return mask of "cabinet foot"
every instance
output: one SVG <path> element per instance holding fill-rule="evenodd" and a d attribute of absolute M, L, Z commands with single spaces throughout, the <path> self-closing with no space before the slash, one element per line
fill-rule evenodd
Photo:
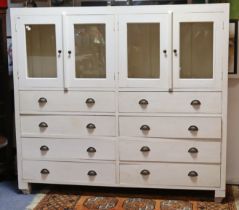
<path fill-rule="evenodd" d="M 214 202 L 219 203 L 221 203 L 225 197 L 225 190 L 217 190 L 216 189 L 215 194 Z"/>
<path fill-rule="evenodd" d="M 19 188 L 21 192 L 25 195 L 31 194 L 31 184 L 27 183 L 21 183 L 20 185 L 19 183 Z"/>

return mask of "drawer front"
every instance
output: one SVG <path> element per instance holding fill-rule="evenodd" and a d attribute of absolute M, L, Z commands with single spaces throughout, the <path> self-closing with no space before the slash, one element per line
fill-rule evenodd
<path fill-rule="evenodd" d="M 144 113 L 156 112 L 167 113 L 221 113 L 221 92 L 175 92 L 171 93 L 165 92 L 119 92 L 119 112 L 128 112 L 137 113 L 135 112 Z"/>
<path fill-rule="evenodd" d="M 49 116 L 21 116 L 21 132 L 22 136 L 40 136 L 38 137 L 45 136 L 65 137 L 98 136 L 115 136 L 115 117 L 111 116 L 78 116 L 74 115 L 70 116 Z"/>
<path fill-rule="evenodd" d="M 66 92 L 62 91 L 20 91 L 20 113 L 37 112 L 59 112 L 64 111 L 69 112 L 67 111 L 80 112 L 115 112 L 115 96 L 114 92 L 93 92 L 71 91 Z"/>
<path fill-rule="evenodd" d="M 152 161 L 175 162 L 193 162 L 200 163 L 198 162 L 205 163 L 220 163 L 220 159 L 221 143 L 219 142 L 215 142 L 192 140 L 191 141 L 187 140 L 170 140 L 156 139 L 158 140 L 136 141 L 120 141 L 120 161 Z"/>
<path fill-rule="evenodd" d="M 130 164 L 120 164 L 120 181 L 121 185 L 135 185 L 139 186 L 150 185 L 179 186 L 200 187 L 220 187 L 220 165 L 213 165 L 191 164 L 180 164 L 160 163 L 157 164 L 140 164 L 136 165 Z"/>
<path fill-rule="evenodd" d="M 94 160 L 115 160 L 115 142 L 110 140 L 95 140 L 87 139 L 89 140 L 69 139 L 48 139 L 30 138 L 22 139 L 22 155 L 24 159 L 28 159 L 51 160 L 72 160 L 72 161 L 81 159 Z"/>
<path fill-rule="evenodd" d="M 45 182 L 48 183 L 60 182 L 69 183 L 78 183 L 95 184 L 93 183 L 111 184 L 115 183 L 115 165 L 112 163 L 87 163 L 65 162 L 61 162 L 39 161 L 23 161 L 23 179 L 34 181 L 39 181 L 43 183 Z"/>
<path fill-rule="evenodd" d="M 176 138 L 221 138 L 221 117 L 126 117 L 122 116 L 119 118 L 120 130 L 120 135 L 123 136 L 149 137 L 155 137 Z"/>

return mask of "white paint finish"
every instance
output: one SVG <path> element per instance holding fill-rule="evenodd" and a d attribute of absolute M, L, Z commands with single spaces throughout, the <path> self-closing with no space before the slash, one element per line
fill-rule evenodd
<path fill-rule="evenodd" d="M 17 58 L 19 59 L 18 63 L 19 81 L 19 85 L 21 88 L 42 87 L 46 87 L 46 86 L 50 88 L 55 87 L 62 87 L 63 83 L 63 56 L 58 56 L 58 50 L 63 50 L 62 39 L 62 23 L 60 15 L 56 16 L 50 15 L 45 17 L 33 15 L 34 16 L 22 16 L 17 18 L 16 25 L 17 34 L 16 32 L 17 41 L 15 48 L 16 46 L 18 50 L 16 53 Z M 30 24 L 43 24 L 45 25 L 50 24 L 54 24 L 55 26 L 56 51 L 57 76 L 56 78 L 32 78 L 28 77 L 27 68 L 28 70 L 27 60 L 26 39 L 25 26 Z"/>
<path fill-rule="evenodd" d="M 167 54 L 170 54 L 169 46 L 167 41 L 170 36 L 169 31 L 170 26 L 167 21 L 169 15 L 165 14 L 157 13 L 159 14 L 154 14 L 132 15 L 123 15 L 119 16 L 119 45 L 119 86 L 122 87 L 159 87 L 165 90 L 169 88 L 167 77 L 168 78 L 169 67 L 168 62 L 169 56 L 165 56 L 163 52 L 165 50 L 167 50 Z M 127 34 L 127 23 L 160 23 L 160 33 L 159 41 L 160 45 L 159 48 L 160 62 L 160 69 L 157 71 L 160 71 L 160 78 L 149 78 L 151 79 L 143 78 L 128 78 L 128 65 Z M 138 49 L 139 51 L 143 49 Z"/>
<path fill-rule="evenodd" d="M 21 116 L 21 135 L 22 137 L 26 136 L 45 137 L 53 136 L 57 137 L 74 137 L 97 136 L 115 136 L 115 117 L 111 116 L 51 116 L 45 115 L 47 116 L 41 115 L 43 116 Z M 94 124 L 96 128 L 94 129 L 87 129 L 86 126 L 90 123 Z M 40 128 L 39 125 L 42 122 L 47 123 L 48 127 L 46 128 Z"/>
<path fill-rule="evenodd" d="M 147 141 L 123 141 L 125 140 L 120 141 L 120 161 L 150 161 L 173 162 L 181 162 L 202 163 L 220 163 L 221 146 L 220 142 L 207 141 L 203 140 L 179 140 L 159 139 L 151 140 L 151 141 L 147 139 Z M 190 148 L 196 148 L 198 151 L 198 153 L 190 153 L 188 152 Z M 151 150 L 148 152 L 141 152 L 142 147 L 147 147 Z"/>
<path fill-rule="evenodd" d="M 129 117 L 131 116 L 125 117 L 121 116 L 119 119 L 120 135 L 123 136 L 148 137 L 154 137 L 177 138 L 217 138 L 221 138 L 221 118 L 217 117 L 212 118 L 208 117 Z M 198 131 L 191 132 L 187 129 L 191 126 L 198 126 Z M 150 127 L 150 131 L 144 131 L 140 130 L 142 125 L 146 125 Z"/>
<path fill-rule="evenodd" d="M 115 87 L 110 87 L 96 86 L 91 82 L 89 87 L 70 87 L 69 73 L 70 69 L 66 69 L 66 61 L 64 64 L 63 72 L 65 77 L 61 80 L 63 84 L 59 87 L 52 87 L 47 85 L 40 87 L 33 86 L 20 87 L 18 78 L 21 72 L 18 65 L 19 59 L 16 52 L 22 50 L 18 47 L 16 38 L 18 33 L 15 29 L 15 25 L 17 17 L 22 16 L 40 16 L 44 17 L 53 16 L 60 16 L 64 19 L 63 24 L 65 27 L 66 16 L 103 15 L 114 15 L 115 36 L 116 40 L 114 67 L 114 72 L 119 73 L 119 36 L 118 17 L 124 15 L 139 15 L 164 13 L 167 14 L 167 22 L 171 36 L 166 40 L 172 52 L 172 35 L 175 33 L 172 20 L 175 15 L 180 14 L 192 13 L 196 16 L 220 13 L 221 17 L 224 21 L 224 29 L 221 36 L 222 39 L 220 43 L 223 49 L 227 49 L 228 45 L 228 26 L 229 8 L 228 4 L 211 4 L 209 5 L 178 5 L 152 6 L 122 7 L 113 7 L 45 8 L 43 14 L 41 8 L 12 10 L 12 26 L 14 70 L 15 101 L 16 113 L 16 128 L 18 159 L 19 189 L 28 189 L 28 183 L 46 183 L 96 185 L 105 186 L 143 187 L 158 188 L 183 189 L 210 189 L 220 193 L 216 193 L 216 196 L 221 196 L 225 190 L 226 143 L 227 105 L 227 50 L 221 50 L 223 55 L 220 60 L 222 67 L 220 71 L 222 86 L 218 87 L 209 85 L 210 88 L 202 85 L 202 87 L 190 86 L 178 89 L 174 89 L 174 93 L 180 91 L 191 94 L 191 92 L 196 94 L 201 91 L 209 93 L 217 91 L 221 91 L 221 111 L 217 113 L 210 113 L 204 112 L 196 114 L 192 112 L 164 112 L 159 113 L 151 112 L 145 113 L 141 112 L 127 113 L 119 113 L 118 106 L 120 101 L 119 94 L 119 90 L 140 93 L 142 91 L 162 91 L 162 88 L 158 86 L 148 87 L 142 83 L 142 87 L 118 87 L 119 78 L 115 73 Z M 142 119 L 136 116 L 151 120 L 157 116 L 161 119 L 169 118 L 174 120 L 170 122 L 170 126 L 177 128 L 173 130 L 162 130 L 166 136 L 176 135 L 177 131 L 181 136 L 181 122 L 176 122 L 176 119 L 181 119 L 185 118 L 200 121 L 206 128 L 202 129 L 204 137 L 200 139 L 198 135 L 198 141 L 221 143 L 221 164 L 216 165 L 193 163 L 194 167 L 208 173 L 198 183 L 194 184 L 185 182 L 181 185 L 174 185 L 175 177 L 171 177 L 171 171 L 167 176 L 168 182 L 153 184 L 146 184 L 142 185 L 137 182 L 129 182 L 120 186 L 119 181 L 121 177 L 119 154 L 117 150 L 116 157 L 116 161 L 111 163 L 115 168 L 114 172 L 115 180 L 113 183 L 108 182 L 85 182 L 84 178 L 78 177 L 77 179 L 65 176 L 54 179 L 47 179 L 43 180 L 40 178 L 34 179 L 23 177 L 23 171 L 25 176 L 34 165 L 40 162 L 31 160 L 29 165 L 24 164 L 22 160 L 22 144 L 21 137 L 23 129 L 28 132 L 23 135 L 29 138 L 40 137 L 46 141 L 48 136 L 53 140 L 84 137 L 85 140 L 96 140 L 96 135 L 89 135 L 84 131 L 85 124 L 81 127 L 81 122 L 85 123 L 87 119 L 96 119 L 100 124 L 100 132 L 97 128 L 97 140 L 102 140 L 111 139 L 112 136 L 117 136 L 112 139 L 116 140 L 116 150 L 120 149 L 118 145 L 120 139 L 132 139 L 135 141 L 142 141 L 150 142 L 156 140 L 153 138 L 137 138 L 130 136 L 119 136 L 119 118 L 122 119 L 119 115 L 124 115 L 126 120 L 124 127 L 128 126 L 128 130 L 135 127 L 135 118 Z M 59 111 L 50 111 L 34 112 L 27 110 L 25 114 L 20 115 L 20 98 L 19 90 L 35 90 L 37 91 L 62 90 L 67 87 L 69 92 L 73 91 L 83 92 L 90 91 L 115 92 L 115 113 L 95 111 L 94 113 L 73 111 L 69 112 L 67 110 Z M 51 165 L 53 169 L 57 165 L 63 165 L 67 164 L 69 168 L 77 168 L 79 164 L 95 164 L 93 161 L 88 159 L 76 161 L 57 159 L 57 162 L 40 161 Z M 38 129 L 37 119 L 50 119 L 59 126 L 49 129 L 54 133 L 41 135 Z M 176 174 L 184 169 L 185 165 L 189 166 L 190 164 L 163 163 L 161 162 L 147 164 L 145 160 L 141 165 L 152 165 L 153 170 L 159 177 L 158 167 L 170 166 L 180 165 L 181 167 L 176 168 Z M 167 80 L 170 87 L 176 87 L 172 79 L 173 73 L 172 64 L 172 55 L 169 55 L 167 64 L 170 69 Z M 179 138 L 174 140 L 193 142 L 195 137 L 190 137 L 186 136 L 186 138 Z M 110 161 L 98 160 L 93 160 L 99 164 L 103 164 Z M 107 115 L 110 119 L 109 126 L 104 120 Z M 67 32 L 63 27 L 63 39 L 65 40 Z M 128 165 L 134 166 L 136 161 L 130 161 Z M 68 120 L 63 120 L 69 127 L 58 120 L 63 118 Z M 107 124 L 107 131 L 102 127 Z M 155 138 L 159 132 L 155 130 Z M 78 121 L 80 118 L 85 120 Z M 63 43 L 66 49 L 66 43 Z M 157 120 L 155 124 L 159 124 Z M 113 135 L 109 135 L 112 131 Z M 215 176 L 212 181 L 213 174 Z"/>
<path fill-rule="evenodd" d="M 22 155 L 23 159 L 27 159 L 50 160 L 63 160 L 61 161 L 68 160 L 77 161 L 86 159 L 87 160 L 116 160 L 115 142 L 110 140 L 94 139 L 51 139 L 29 138 L 22 138 Z M 47 146 L 49 150 L 47 151 L 42 151 L 39 149 L 43 146 Z M 95 148 L 96 152 L 90 152 L 86 151 L 91 147 Z"/>
<path fill-rule="evenodd" d="M 116 46 L 114 26 L 115 20 L 113 15 L 81 15 L 64 15 L 64 31 L 65 35 L 64 39 L 65 47 L 65 67 L 64 71 L 66 72 L 67 80 L 67 88 L 72 87 L 114 87 L 115 85 L 114 77 L 115 73 L 115 44 Z M 75 24 L 84 24 L 88 25 L 93 24 L 105 24 L 105 50 L 106 74 L 106 78 L 76 78 L 75 73 L 76 75 L 75 68 L 76 70 L 75 63 L 75 54 L 76 50 L 75 48 L 74 27 Z M 67 52 L 70 50 L 72 52 L 72 56 L 69 57 Z"/>
<path fill-rule="evenodd" d="M 48 112 L 59 112 L 63 111 L 68 112 L 115 112 L 115 92 L 108 92 L 76 91 L 20 91 L 20 113 L 28 113 L 37 112 L 41 113 Z M 86 104 L 86 100 L 90 98 L 94 99 L 95 103 L 93 104 Z M 47 103 L 39 103 L 38 100 L 43 97 L 47 99 Z"/>
<path fill-rule="evenodd" d="M 223 37 L 223 19 L 221 14 L 207 13 L 208 14 L 198 13 L 189 13 L 185 14 L 174 14 L 174 27 L 173 48 L 178 51 L 178 55 L 173 57 L 173 73 L 174 89 L 189 88 L 193 88 L 197 89 L 200 88 L 213 90 L 214 89 L 222 89 L 222 72 L 223 70 L 221 62 L 222 57 L 223 53 L 222 54 L 223 47 L 222 43 Z M 181 79 L 180 76 L 180 22 L 213 22 L 213 61 L 213 79 Z"/>
<path fill-rule="evenodd" d="M 146 113 L 162 112 L 165 113 L 208 113 L 206 114 L 215 113 L 221 113 L 221 100 L 222 100 L 220 92 L 171 92 L 173 93 L 165 92 L 119 92 L 119 112 L 129 112 L 137 113 L 135 112 Z M 194 100 L 198 100 L 201 102 L 201 106 L 192 106 L 191 103 Z M 143 99 L 148 100 L 148 105 L 140 105 L 139 101 Z"/>
<path fill-rule="evenodd" d="M 67 181 L 71 182 L 92 183 L 96 184 L 98 183 L 111 184 L 115 183 L 115 164 L 111 163 L 88 163 L 66 162 L 61 162 L 39 161 L 23 161 L 23 179 L 28 180 L 37 180 L 43 182 L 41 183 L 47 182 L 62 181 L 67 182 Z M 87 175 L 90 170 L 94 170 L 97 174 L 94 178 Z M 47 169 L 50 173 L 47 175 L 42 175 L 41 172 L 42 169 Z"/>
<path fill-rule="evenodd" d="M 159 185 L 186 186 L 192 186 L 196 187 L 199 186 L 204 187 L 202 186 L 219 187 L 220 185 L 220 165 L 213 165 L 191 164 L 181 164 L 159 163 L 154 164 L 120 164 L 120 182 L 122 185 L 135 184 L 139 186 L 143 186 L 146 185 L 150 187 L 150 185 Z M 195 171 L 198 173 L 198 177 L 191 178 L 187 175 L 191 171 Z M 141 170 L 148 170 L 151 174 L 145 176 L 141 175 Z"/>

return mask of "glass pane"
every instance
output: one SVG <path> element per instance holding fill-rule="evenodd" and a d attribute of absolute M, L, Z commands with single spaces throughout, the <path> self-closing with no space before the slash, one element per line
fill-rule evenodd
<path fill-rule="evenodd" d="M 26 25 L 25 27 L 26 37 L 27 59 L 28 73 L 28 77 L 37 78 L 53 78 L 57 77 L 56 48 L 55 25 Z"/>
<path fill-rule="evenodd" d="M 105 31 L 105 24 L 78 24 L 74 26 L 75 48 L 75 60 L 76 74 L 76 78 L 106 78 L 106 64 Z"/>
<path fill-rule="evenodd" d="M 128 66 L 128 78 L 160 78 L 160 23 L 128 23 L 127 26 L 127 32 Z"/>
<path fill-rule="evenodd" d="M 213 22 L 192 22 L 190 23 L 181 23 L 180 26 L 180 65 L 181 69 L 180 74 L 180 78 L 193 78 L 197 79 L 204 78 L 213 78 Z"/>

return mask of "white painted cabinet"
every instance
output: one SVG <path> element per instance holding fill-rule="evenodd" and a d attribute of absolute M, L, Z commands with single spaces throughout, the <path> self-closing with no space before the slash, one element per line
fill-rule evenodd
<path fill-rule="evenodd" d="M 12 23 L 16 121 L 16 131 L 18 155 L 18 167 L 19 189 L 29 192 L 29 184 L 36 183 L 69 184 L 123 187 L 132 187 L 207 190 L 215 190 L 215 197 L 225 197 L 225 185 L 227 118 L 227 74 L 229 9 L 227 4 L 212 4 L 208 5 L 185 5 L 79 8 L 55 8 L 21 9 L 11 9 Z M 177 179 L 171 174 L 178 174 Z"/>

